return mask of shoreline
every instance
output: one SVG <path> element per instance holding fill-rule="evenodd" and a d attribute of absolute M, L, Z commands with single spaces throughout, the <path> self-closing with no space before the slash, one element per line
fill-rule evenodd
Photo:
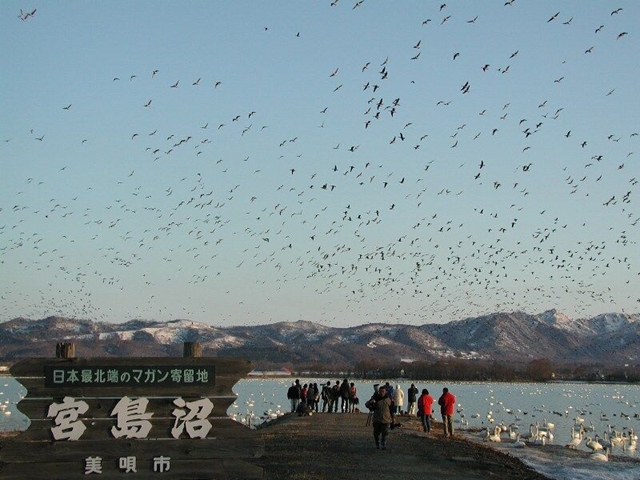
<path fill-rule="evenodd" d="M 426 474 L 446 480 L 491 478 L 501 480 L 517 478 L 521 480 L 548 480 L 548 477 L 535 471 L 518 458 L 467 438 L 464 433 L 456 433 L 453 438 L 443 438 L 442 422 L 432 421 L 432 432 L 429 436 L 423 432 L 419 418 L 400 414 L 396 417 L 401 426 L 390 433 L 387 450 L 375 450 L 371 427 L 366 425 L 367 414 L 362 413 L 322 413 L 302 417 L 295 414 L 288 414 L 260 425 L 255 429 L 265 441 L 265 453 L 253 463 L 262 467 L 268 480 L 287 479 L 337 479 L 353 480 L 370 477 L 374 471 L 377 479 L 403 479 L 424 478 Z"/>

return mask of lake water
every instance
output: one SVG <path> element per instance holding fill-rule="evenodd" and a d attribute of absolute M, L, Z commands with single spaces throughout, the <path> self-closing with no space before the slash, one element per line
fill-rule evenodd
<path fill-rule="evenodd" d="M 457 396 L 456 428 L 481 442 L 485 434 L 470 433 L 475 429 L 488 427 L 492 430 L 497 425 L 516 425 L 522 434 L 528 433 L 531 425 L 542 426 L 546 423 L 554 423 L 550 444 L 563 446 L 570 441 L 572 429 L 577 423 L 582 423 L 587 431 L 585 436 L 605 438 L 612 432 L 619 432 L 626 437 L 640 431 L 640 388 L 636 385 L 564 383 L 540 384 L 534 383 L 447 383 L 415 382 L 418 389 L 427 388 L 436 400 L 445 385 Z M 503 443 L 490 443 L 493 448 L 508 449 L 510 454 L 517 456 L 543 474 L 555 479 L 590 480 L 594 478 L 627 480 L 640 478 L 640 453 L 617 446 L 612 451 L 614 456 L 627 458 L 633 461 L 600 463 L 589 459 L 560 458 L 556 455 L 552 461 L 541 452 L 544 447 L 514 449 L 505 432 Z M 239 397 L 227 412 L 238 421 L 253 425 L 275 418 L 289 411 L 289 403 L 286 397 L 287 390 L 293 379 L 252 378 L 242 380 L 235 385 L 234 390 Z M 28 427 L 28 420 L 16 409 L 16 404 L 26 393 L 25 389 L 11 377 L 0 377 L 0 431 L 23 430 Z M 354 380 L 362 403 L 372 395 L 374 381 Z M 392 380 L 392 386 L 399 385 L 406 392 L 411 383 L 404 380 Z M 326 383 L 327 379 L 300 378 L 301 383 Z M 590 452 L 583 441 L 578 448 Z"/>

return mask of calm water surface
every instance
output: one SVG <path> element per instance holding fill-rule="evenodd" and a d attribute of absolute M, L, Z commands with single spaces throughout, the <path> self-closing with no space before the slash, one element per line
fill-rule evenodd
<path fill-rule="evenodd" d="M 471 431 L 489 427 L 492 431 L 496 425 L 515 426 L 523 434 L 528 433 L 531 426 L 553 423 L 551 444 L 563 446 L 572 439 L 572 428 L 581 423 L 587 431 L 584 436 L 605 438 L 618 432 L 627 438 L 640 430 L 640 387 L 635 385 L 564 383 L 543 384 L 533 383 L 436 383 L 416 381 L 419 391 L 426 387 L 436 400 L 445 385 L 457 396 L 456 425 L 459 431 Z M 612 454 L 632 460 L 619 465 L 617 462 L 599 463 L 589 460 L 566 459 L 559 466 L 557 458 L 552 462 L 539 453 L 541 448 L 514 449 L 508 440 L 508 433 L 503 433 L 504 443 L 491 445 L 497 448 L 511 448 L 510 453 L 518 456 L 538 470 L 552 478 L 577 480 L 598 478 L 625 479 L 640 479 L 640 456 L 636 450 L 614 447 Z M 289 411 L 289 403 L 286 397 L 287 390 L 294 379 L 251 378 L 242 380 L 235 385 L 234 390 L 239 397 L 229 409 L 229 414 L 237 420 L 252 425 L 273 419 Z M 0 431 L 25 430 L 29 421 L 15 407 L 27 391 L 11 377 L 0 377 Z M 374 381 L 349 379 L 355 383 L 362 403 L 372 395 Z M 404 380 L 390 380 L 393 386 L 399 385 L 406 392 L 412 382 Z M 327 379 L 317 378 L 300 378 L 301 383 L 326 383 Z M 482 442 L 484 434 L 468 433 Z M 583 441 L 578 448 L 590 452 Z"/>

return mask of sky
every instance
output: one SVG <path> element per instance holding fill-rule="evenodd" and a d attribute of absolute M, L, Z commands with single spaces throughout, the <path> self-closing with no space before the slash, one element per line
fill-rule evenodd
<path fill-rule="evenodd" d="M 640 302 L 639 208 L 640 98 L 638 94 L 640 5 L 636 2 L 515 1 L 246 1 L 26 2 L 0 2 L 0 321 L 56 315 L 101 321 L 188 319 L 219 326 L 246 325 L 305 320 L 339 328 L 374 322 L 410 324 L 441 323 L 497 312 L 558 310 L 575 319 L 610 312 L 638 313 Z"/>

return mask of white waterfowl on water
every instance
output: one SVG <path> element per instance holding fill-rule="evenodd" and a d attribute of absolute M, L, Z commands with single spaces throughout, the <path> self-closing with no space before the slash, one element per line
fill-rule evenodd
<path fill-rule="evenodd" d="M 489 433 L 492 431 L 488 428 L 487 429 L 486 441 L 494 442 L 497 443 L 501 442 L 501 427 L 499 426 L 495 426 L 493 430 L 493 434 Z"/>
<path fill-rule="evenodd" d="M 538 436 L 546 438 L 549 441 L 553 441 L 553 433 L 551 432 L 551 428 L 548 427 L 543 425 L 542 427 L 541 427 L 536 424 Z"/>
<path fill-rule="evenodd" d="M 537 427 L 535 424 L 530 424 L 528 433 L 523 435 L 522 438 L 523 438 L 527 441 L 531 441 L 538 436 Z"/>
<path fill-rule="evenodd" d="M 573 449 L 577 449 L 578 447 L 582 442 L 582 438 L 583 437 L 580 436 L 576 437 L 572 437 L 570 441 L 565 445 L 568 448 Z"/>
<path fill-rule="evenodd" d="M 547 445 L 548 441 L 547 437 L 538 435 L 534 438 L 528 441 L 532 444 L 534 445 L 543 446 Z"/>
<path fill-rule="evenodd" d="M 585 430 L 583 425 L 579 425 L 581 426 L 576 430 L 575 426 L 571 428 L 571 438 L 578 438 L 582 439 L 584 438 Z"/>
<path fill-rule="evenodd" d="M 584 439 L 584 435 L 585 431 L 582 423 L 576 432 L 575 426 L 571 428 L 571 438 L 569 442 L 564 446 L 571 449 L 576 449 L 581 444 L 583 439 Z"/>
<path fill-rule="evenodd" d="M 585 446 L 595 452 L 598 451 L 603 450 L 604 447 L 602 445 L 599 441 L 598 437 L 596 434 L 595 438 L 587 437 L 586 441 L 585 442 Z"/>
<path fill-rule="evenodd" d="M 520 435 L 518 434 L 515 440 L 512 445 L 514 449 L 515 448 L 525 448 L 526 444 L 525 442 L 520 439 Z"/>
<path fill-rule="evenodd" d="M 623 451 L 628 451 L 626 450 L 635 451 L 637 448 L 637 436 L 632 434 L 633 430 L 632 430 L 627 438 L 627 442 L 624 442 L 622 446 L 623 446 Z"/>
<path fill-rule="evenodd" d="M 597 461 L 608 462 L 609 460 L 609 450 L 608 448 L 603 451 L 593 453 L 588 457 L 592 460 Z"/>
<path fill-rule="evenodd" d="M 611 446 L 612 449 L 617 446 L 622 446 L 623 444 L 626 440 L 626 438 L 622 436 L 622 432 L 621 431 L 611 430 L 608 434 L 608 436 Z"/>

